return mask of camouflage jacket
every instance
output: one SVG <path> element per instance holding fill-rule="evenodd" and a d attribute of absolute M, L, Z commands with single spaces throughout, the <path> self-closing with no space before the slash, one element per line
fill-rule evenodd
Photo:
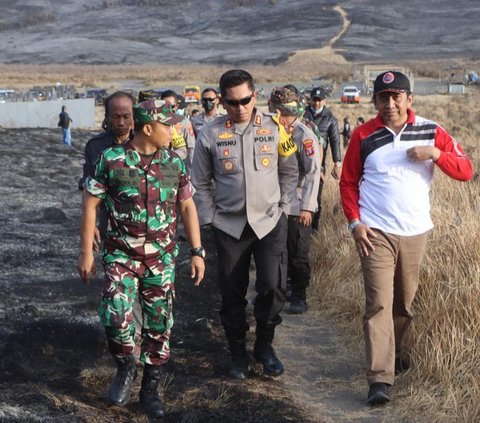
<path fill-rule="evenodd" d="M 153 156 L 148 156 L 148 163 L 144 163 L 140 154 L 133 148 L 133 144 L 130 142 L 125 145 L 109 148 L 102 153 L 96 164 L 94 177 L 88 176 L 85 183 L 86 190 L 92 195 L 104 200 L 107 210 L 110 226 L 105 243 L 105 253 L 111 253 L 119 250 L 133 259 L 140 260 L 160 257 L 167 262 L 178 254 L 175 245 L 176 215 L 176 207 L 177 203 L 192 197 L 192 188 L 183 162 L 173 151 L 166 149 L 159 149 Z"/>

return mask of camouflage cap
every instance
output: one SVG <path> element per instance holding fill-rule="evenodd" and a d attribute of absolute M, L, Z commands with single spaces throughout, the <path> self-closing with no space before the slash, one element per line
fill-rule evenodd
<path fill-rule="evenodd" d="M 270 98 L 270 102 L 275 104 L 279 104 L 296 107 L 299 101 L 298 95 L 293 91 L 285 87 L 278 87 L 273 89 Z"/>
<path fill-rule="evenodd" d="M 173 112 L 170 107 L 165 101 L 161 100 L 150 99 L 133 106 L 133 114 L 135 123 L 147 124 L 156 121 L 166 125 L 174 125 L 180 122 L 185 118 Z"/>

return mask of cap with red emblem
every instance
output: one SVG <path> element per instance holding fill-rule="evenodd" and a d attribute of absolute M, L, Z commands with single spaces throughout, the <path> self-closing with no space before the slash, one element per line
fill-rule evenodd
<path fill-rule="evenodd" d="M 409 79 L 403 73 L 396 71 L 389 71 L 379 74 L 377 77 L 374 84 L 374 95 L 384 92 L 390 91 L 391 92 L 409 92 L 411 91 Z"/>

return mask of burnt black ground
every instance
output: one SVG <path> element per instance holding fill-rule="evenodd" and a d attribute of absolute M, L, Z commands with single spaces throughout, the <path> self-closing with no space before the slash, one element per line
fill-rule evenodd
<path fill-rule="evenodd" d="M 342 24 L 341 16 L 331 8 L 339 4 L 347 11 L 351 26 L 334 47 L 339 48 L 349 61 L 384 62 L 462 57 L 476 58 L 480 52 L 479 20 L 480 8 L 476 2 L 469 0 L 411 0 L 407 2 L 386 2 L 378 0 L 350 0 L 339 2 L 332 0 L 84 0 L 20 0 L 14 1 L 0 0 L 0 44 L 2 63 L 122 64 L 149 63 L 172 64 L 219 64 L 244 66 L 248 64 L 275 64 L 283 62 L 291 53 L 298 50 L 319 48 L 340 31 Z"/>
<path fill-rule="evenodd" d="M 3 208 L 0 217 L 0 262 L 2 266 L 0 312 L 0 422 L 140 422 L 147 421 L 138 408 L 139 377 L 136 383 L 130 404 L 124 408 L 108 406 L 104 397 L 114 373 L 114 365 L 106 350 L 103 332 L 96 313 L 102 284 L 100 264 L 98 274 L 88 286 L 83 285 L 76 273 L 79 239 L 80 194 L 77 188 L 85 143 L 94 132 L 73 130 L 73 148 L 61 145 L 61 135 L 58 130 L 34 129 L 0 129 L 0 153 L 4 160 L 1 170 L 0 196 Z M 188 247 L 183 240 L 177 267 L 177 294 L 172 342 L 172 358 L 167 367 L 165 397 L 169 413 L 166 422 L 312 422 L 296 404 L 282 380 L 267 380 L 258 374 L 244 383 L 232 382 L 225 377 L 229 359 L 218 317 L 219 299 L 215 282 L 215 259 L 211 235 L 206 233 L 203 242 L 209 252 L 206 281 L 199 287 L 194 287 L 188 276 Z"/>

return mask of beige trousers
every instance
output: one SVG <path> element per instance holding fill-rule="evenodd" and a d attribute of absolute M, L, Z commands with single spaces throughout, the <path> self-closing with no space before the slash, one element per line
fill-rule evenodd
<path fill-rule="evenodd" d="M 361 262 L 364 280 L 366 303 L 363 325 L 366 351 L 367 371 L 367 380 L 369 385 L 376 381 L 392 385 L 394 380 L 394 372 L 395 358 L 400 356 L 402 342 L 413 317 L 412 305 L 418 286 L 419 269 L 424 255 L 428 232 L 414 236 L 401 236 L 389 234 L 372 228 L 378 236 L 372 240 L 375 250 L 367 257 L 361 258 Z"/>

